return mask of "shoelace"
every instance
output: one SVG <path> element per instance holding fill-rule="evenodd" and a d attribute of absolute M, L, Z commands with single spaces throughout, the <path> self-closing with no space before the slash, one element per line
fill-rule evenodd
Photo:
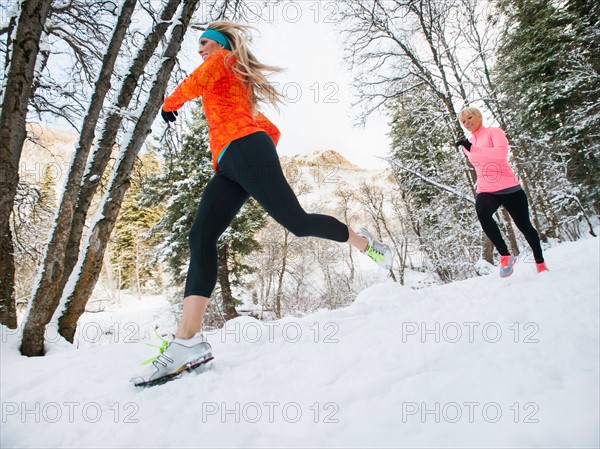
<path fill-rule="evenodd" d="M 151 344 L 150 343 L 146 343 L 146 345 L 160 349 L 159 350 L 159 354 L 156 356 L 145 361 L 140 364 L 142 365 L 146 365 L 152 363 L 156 361 L 159 361 L 159 357 L 164 353 L 169 344 L 168 340 L 161 337 L 156 330 L 155 328 L 154 331 L 159 340 L 162 342 L 160 346 Z"/>
<path fill-rule="evenodd" d="M 370 248 L 369 253 L 371 256 L 375 256 L 377 258 L 383 257 L 384 255 L 384 253 L 374 248 Z"/>
<path fill-rule="evenodd" d="M 381 244 L 378 242 L 373 241 L 370 246 L 368 250 L 370 252 L 374 252 L 378 254 L 376 255 L 383 257 L 384 255 L 385 257 L 386 249 L 385 245 Z"/>

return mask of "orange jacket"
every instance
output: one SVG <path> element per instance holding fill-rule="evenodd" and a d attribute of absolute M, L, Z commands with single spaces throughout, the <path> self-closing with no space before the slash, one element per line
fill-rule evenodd
<path fill-rule="evenodd" d="M 238 78 L 231 68 L 235 61 L 233 55 L 227 62 L 225 58 L 230 52 L 225 49 L 221 49 L 209 55 L 201 65 L 175 89 L 173 93 L 167 97 L 163 105 L 163 110 L 169 112 L 177 110 L 186 102 L 201 96 L 204 111 L 209 127 L 210 148 L 212 155 L 213 166 L 216 170 L 218 157 L 225 147 L 234 140 L 261 131 L 267 132 L 276 146 L 280 136 L 280 131 L 260 111 L 256 117 L 253 116 L 247 88 Z"/>

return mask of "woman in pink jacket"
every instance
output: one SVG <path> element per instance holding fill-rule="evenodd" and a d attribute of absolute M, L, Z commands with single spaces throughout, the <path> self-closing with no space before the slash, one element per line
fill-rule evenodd
<path fill-rule="evenodd" d="M 477 108 L 467 107 L 460 112 L 459 119 L 463 127 L 472 134 L 469 140 L 463 139 L 455 143 L 457 147 L 462 146 L 465 154 L 475 169 L 477 176 L 476 213 L 484 231 L 500 254 L 500 277 L 509 277 L 513 272 L 513 267 L 517 260 L 510 252 L 493 217 L 500 206 L 504 206 L 518 228 L 524 235 L 533 252 L 538 272 L 547 271 L 538 233 L 530 222 L 528 200 L 516 176 L 508 164 L 508 153 L 509 145 L 504 132 L 500 128 L 486 127 L 482 125 L 482 114 Z"/>

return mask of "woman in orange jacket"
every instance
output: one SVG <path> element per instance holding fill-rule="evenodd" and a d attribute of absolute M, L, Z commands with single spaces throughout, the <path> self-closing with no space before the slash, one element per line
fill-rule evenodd
<path fill-rule="evenodd" d="M 204 190 L 190 234 L 190 262 L 186 282 L 182 317 L 174 339 L 164 343 L 159 354 L 144 373 L 131 380 L 136 386 L 160 383 L 212 358 L 212 349 L 200 332 L 208 301 L 217 279 L 217 241 L 246 201 L 252 197 L 278 222 L 297 236 L 313 236 L 348 243 L 370 257 L 381 266 L 388 269 L 392 267 L 392 253 L 388 246 L 375 240 L 365 228 L 356 232 L 336 219 L 326 215 L 305 213 L 284 176 L 275 148 L 281 132 L 258 109 L 259 103 L 267 102 L 276 105 L 282 98 L 265 76 L 265 72 L 278 72 L 278 68 L 260 63 L 249 49 L 247 43 L 248 27 L 228 22 L 213 22 L 201 36 L 199 42 L 199 54 L 205 61 L 166 98 L 161 113 L 166 122 L 175 122 L 178 110 L 185 102 L 201 97 L 204 111 L 209 127 L 210 147 L 215 174 Z"/>

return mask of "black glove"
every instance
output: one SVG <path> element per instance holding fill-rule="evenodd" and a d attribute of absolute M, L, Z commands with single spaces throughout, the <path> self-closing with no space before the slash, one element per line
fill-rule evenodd
<path fill-rule="evenodd" d="M 164 121 L 168 123 L 171 122 L 175 122 L 178 114 L 177 111 L 167 112 L 162 109 L 161 110 L 161 115 Z"/>
<path fill-rule="evenodd" d="M 465 139 L 460 139 L 462 140 L 458 140 L 455 144 L 455 147 L 463 146 L 467 151 L 470 151 L 472 145 L 469 141 Z"/>

